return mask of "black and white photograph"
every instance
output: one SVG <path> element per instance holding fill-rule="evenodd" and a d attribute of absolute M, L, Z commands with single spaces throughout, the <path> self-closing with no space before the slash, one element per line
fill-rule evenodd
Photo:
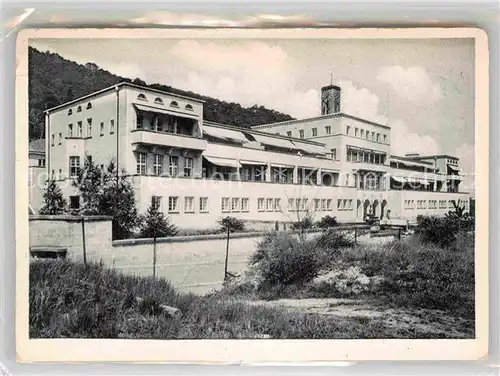
<path fill-rule="evenodd" d="M 28 339 L 216 340 L 278 340 L 449 339 L 473 340 L 477 338 L 477 208 L 486 197 L 479 195 L 481 177 L 477 169 L 477 41 L 476 37 L 358 37 L 266 36 L 261 32 L 233 38 L 227 30 L 222 35 L 211 37 L 171 35 L 135 38 L 132 33 L 89 37 L 32 36 L 26 41 L 28 156 L 26 176 L 30 199 L 23 203 L 29 223 L 29 262 Z"/>

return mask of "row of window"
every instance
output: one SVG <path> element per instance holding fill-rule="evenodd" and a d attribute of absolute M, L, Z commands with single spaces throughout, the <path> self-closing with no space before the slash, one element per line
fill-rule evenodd
<path fill-rule="evenodd" d="M 368 140 L 379 142 L 387 143 L 387 135 L 374 132 L 366 131 L 364 129 L 360 129 L 356 127 L 354 127 L 354 132 L 353 136 Z M 346 127 L 346 135 L 351 135 L 351 131 L 352 127 L 348 125 Z"/>
<path fill-rule="evenodd" d="M 148 100 L 145 94 L 142 93 L 137 96 L 137 98 L 138 100 L 145 101 L 147 102 Z M 164 105 L 164 101 L 161 98 L 157 97 L 154 99 L 154 103 L 157 104 Z M 177 108 L 179 108 L 179 106 L 178 102 L 174 100 L 170 102 L 170 107 Z M 188 110 L 193 111 L 194 109 L 192 105 L 190 104 L 186 104 L 185 109 Z"/>
<path fill-rule="evenodd" d="M 153 165 L 152 174 L 157 176 L 161 176 L 165 171 L 164 161 L 167 156 L 159 154 L 153 154 Z M 136 168 L 136 173 L 140 175 L 146 175 L 148 172 L 147 157 L 148 153 L 136 153 L 136 159 L 137 163 Z M 168 156 L 168 175 L 176 178 L 179 174 L 179 156 Z M 188 157 L 184 157 L 183 176 L 186 177 L 191 177 L 193 174 L 193 158 Z"/>
<path fill-rule="evenodd" d="M 346 150 L 346 161 L 351 162 L 359 162 L 382 165 L 385 164 L 386 158 L 386 154 L 377 153 L 370 150 L 358 149 L 347 147 Z"/>
<path fill-rule="evenodd" d="M 167 211 L 170 213 L 181 213 L 181 208 L 180 206 L 181 202 L 179 196 L 168 196 L 168 206 Z M 183 202 L 183 213 L 195 213 L 195 196 L 185 196 Z M 209 211 L 208 204 L 208 197 L 199 197 L 197 203 L 198 211 L 201 213 L 206 213 Z M 159 211 L 163 211 L 163 200 L 162 196 L 152 196 L 151 205 Z"/>
<path fill-rule="evenodd" d="M 73 123 L 68 124 L 68 128 L 67 135 L 68 138 L 77 138 L 92 137 L 92 118 L 88 118 L 85 130 L 84 129 L 82 121 L 78 121 L 75 128 Z M 109 134 L 114 134 L 115 126 L 114 119 L 109 120 Z M 104 136 L 105 132 L 105 123 L 101 121 L 100 126 L 100 136 Z M 58 138 L 57 144 L 62 145 L 63 136 L 61 132 L 57 134 Z M 55 146 L 55 139 L 56 135 L 52 133 L 51 138 L 51 146 Z"/>
<path fill-rule="evenodd" d="M 89 102 L 86 107 L 86 109 L 92 109 L 92 105 L 91 102 Z M 82 107 L 83 106 L 79 105 L 76 112 L 79 113 L 77 112 L 82 112 Z M 73 110 L 70 108 L 68 111 L 68 116 L 73 114 Z"/>
<path fill-rule="evenodd" d="M 404 200 L 404 207 L 406 210 L 419 209 L 454 209 L 454 200 L 428 200 L 428 204 L 426 200 L 417 200 L 415 205 L 415 200 Z M 467 201 L 462 200 L 458 200 L 457 205 L 465 209 Z"/>

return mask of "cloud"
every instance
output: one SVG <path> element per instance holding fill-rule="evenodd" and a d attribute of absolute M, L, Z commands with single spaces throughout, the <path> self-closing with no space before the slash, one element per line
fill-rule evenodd
<path fill-rule="evenodd" d="M 387 117 L 379 112 L 380 100 L 378 96 L 367 89 L 358 87 L 350 81 L 340 81 L 335 83 L 342 88 L 342 94 L 341 111 L 348 114 L 385 125 L 387 124 Z"/>
<path fill-rule="evenodd" d="M 320 115 L 320 98 L 318 90 L 304 89 L 299 89 L 293 77 L 286 52 L 280 47 L 273 46 L 262 42 L 250 42 L 233 45 L 222 42 L 202 42 L 195 40 L 184 40 L 175 44 L 171 51 L 173 56 L 189 69 L 189 74 L 172 77 L 172 86 L 201 93 L 224 100 L 238 103 L 247 107 L 257 104 L 289 114 L 294 117 L 301 118 Z"/>
<path fill-rule="evenodd" d="M 390 123 L 391 129 L 391 154 L 403 156 L 408 153 L 417 153 L 423 155 L 433 155 L 441 153 L 438 143 L 432 136 L 426 135 L 421 135 L 415 132 L 411 132 L 405 122 L 398 119 Z"/>
<path fill-rule="evenodd" d="M 377 76 L 377 80 L 390 85 L 394 92 L 415 104 L 427 104 L 432 103 L 440 99 L 442 96 L 441 90 L 438 84 L 433 83 L 426 70 L 420 67 L 411 67 L 407 69 L 400 66 L 392 66 L 390 67 L 381 68 Z"/>

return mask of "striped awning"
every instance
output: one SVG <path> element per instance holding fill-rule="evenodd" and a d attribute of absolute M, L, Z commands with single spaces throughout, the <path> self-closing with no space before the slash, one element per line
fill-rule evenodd
<path fill-rule="evenodd" d="M 243 133 L 238 131 L 227 129 L 216 127 L 203 126 L 203 132 L 208 135 L 216 138 L 224 140 L 228 140 L 240 143 L 246 143 L 250 141 L 245 137 Z"/>
<path fill-rule="evenodd" d="M 260 143 L 264 145 L 273 146 L 286 149 L 295 150 L 300 151 L 298 150 L 302 150 L 299 148 L 294 144 L 290 141 L 285 139 L 279 138 L 275 138 L 270 136 L 266 136 L 252 133 L 252 136 Z"/>
<path fill-rule="evenodd" d="M 143 111 L 156 113 L 175 116 L 189 118 L 194 119 L 198 119 L 198 117 L 194 115 L 176 112 L 177 111 L 171 111 L 161 108 L 154 107 L 136 103 L 133 103 L 133 106 L 137 109 Z"/>

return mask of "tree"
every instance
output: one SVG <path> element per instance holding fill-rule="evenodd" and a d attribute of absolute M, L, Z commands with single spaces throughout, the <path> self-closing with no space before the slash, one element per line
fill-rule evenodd
<path fill-rule="evenodd" d="M 226 216 L 228 217 L 221 218 L 218 222 L 220 226 L 222 231 L 226 232 L 227 236 L 226 237 L 226 247 L 225 262 L 224 277 L 224 281 L 227 281 L 229 277 L 234 277 L 234 275 L 228 272 L 229 243 L 230 239 L 230 233 L 237 231 L 244 231 L 244 222 L 234 217 Z"/>
<path fill-rule="evenodd" d="M 67 204 L 60 189 L 57 185 L 54 180 L 50 180 L 46 189 L 43 195 L 44 201 L 44 206 L 40 210 L 40 214 L 51 215 L 56 215 L 65 213 Z"/>
<path fill-rule="evenodd" d="M 156 271 L 156 243 L 158 237 L 174 236 L 178 233 L 176 226 L 169 223 L 168 219 L 162 213 L 158 211 L 157 205 L 153 203 L 148 209 L 145 215 L 141 216 L 141 220 L 142 224 L 140 234 L 141 237 L 148 238 L 153 238 L 153 279 L 155 279 Z"/>
<path fill-rule="evenodd" d="M 141 226 L 140 233 L 140 237 L 145 238 L 157 238 L 161 237 L 174 236 L 178 233 L 178 228 L 174 225 L 169 223 L 168 217 L 165 217 L 164 214 L 157 209 L 156 205 L 151 205 L 147 210 L 145 214 L 140 217 Z"/>
<path fill-rule="evenodd" d="M 84 168 L 80 170 L 74 183 L 79 190 L 81 198 L 81 203 L 80 214 L 85 215 L 105 215 L 113 217 L 112 227 L 113 233 L 113 239 L 122 239 L 131 237 L 134 230 L 137 226 L 138 214 L 135 204 L 135 193 L 132 185 L 124 173 L 117 174 L 115 162 L 111 161 L 105 170 L 96 166 L 90 158 L 86 158 Z"/>

